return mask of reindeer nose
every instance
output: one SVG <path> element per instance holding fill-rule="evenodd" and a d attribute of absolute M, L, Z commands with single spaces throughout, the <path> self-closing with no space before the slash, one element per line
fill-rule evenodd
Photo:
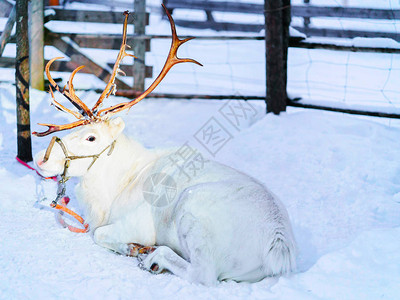
<path fill-rule="evenodd" d="M 43 149 L 42 151 L 41 151 L 35 155 L 34 160 L 34 164 L 38 167 L 40 168 L 45 162 L 44 158 L 45 152 Z"/>
<path fill-rule="evenodd" d="M 43 159 L 38 159 L 36 162 L 36 163 L 40 168 L 41 164 L 42 166 L 44 162 Z"/>

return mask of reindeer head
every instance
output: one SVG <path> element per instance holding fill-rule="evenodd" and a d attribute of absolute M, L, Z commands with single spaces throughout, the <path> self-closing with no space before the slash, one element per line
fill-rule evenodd
<path fill-rule="evenodd" d="M 151 85 L 140 95 L 131 101 L 125 102 L 106 108 L 101 109 L 104 100 L 116 92 L 115 79 L 118 73 L 124 74 L 119 67 L 123 58 L 127 56 L 135 57 L 134 55 L 126 53 L 126 37 L 129 12 L 124 12 L 125 18 L 124 22 L 122 43 L 109 81 L 93 108 L 89 109 L 81 99 L 76 95 L 73 85 L 73 79 L 76 73 L 85 66 L 80 66 L 72 72 L 66 87 L 61 89 L 51 76 L 50 71 L 51 64 L 62 56 L 51 59 L 46 66 L 45 71 L 50 83 L 50 91 L 53 105 L 61 111 L 72 114 L 78 121 L 63 125 L 47 124 L 38 124 L 49 127 L 47 131 L 41 132 L 33 132 L 34 136 L 42 137 L 60 131 L 80 127 L 80 129 L 66 136 L 62 140 L 54 137 L 46 151 L 39 152 L 35 158 L 35 162 L 44 176 L 51 176 L 65 173 L 68 167 L 68 176 L 82 176 L 85 170 L 89 169 L 98 156 L 106 152 L 111 153 L 116 140 L 124 128 L 124 124 L 121 118 L 111 118 L 117 113 L 130 108 L 150 94 L 163 79 L 171 68 L 178 63 L 190 62 L 202 65 L 193 59 L 177 57 L 178 48 L 193 37 L 182 40 L 178 38 L 174 22 L 166 7 L 162 5 L 170 21 L 172 36 L 172 44 L 167 59 L 160 73 Z M 75 111 L 67 108 L 55 100 L 53 89 L 57 90 L 67 98 L 78 111 Z M 79 160 L 79 163 L 69 163 L 75 159 Z M 58 146 L 54 147 L 56 141 Z"/>

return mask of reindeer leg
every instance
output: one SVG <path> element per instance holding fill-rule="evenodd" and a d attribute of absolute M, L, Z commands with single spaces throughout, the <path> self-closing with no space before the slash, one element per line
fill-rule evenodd
<path fill-rule="evenodd" d="M 190 213 L 186 213 L 181 217 L 177 223 L 178 231 L 178 235 L 180 242 L 182 252 L 186 253 L 187 261 L 167 246 L 160 246 L 153 252 L 148 255 L 142 262 L 143 268 L 153 273 L 160 273 L 165 270 L 167 270 L 176 275 L 192 282 L 201 283 L 210 286 L 216 285 L 218 278 L 215 266 L 215 260 L 209 247 L 210 242 L 207 237 L 210 235 L 207 229 L 194 217 Z"/>
<path fill-rule="evenodd" d="M 111 250 L 120 254 L 127 255 L 130 253 L 128 243 L 123 243 L 117 239 L 118 235 L 115 235 L 114 232 L 116 232 L 116 227 L 118 227 L 114 224 L 103 226 L 102 226 L 96 229 L 94 233 L 94 239 L 95 243 L 103 247 Z"/>
<path fill-rule="evenodd" d="M 151 253 L 155 248 L 151 246 L 144 246 L 138 243 L 131 242 L 137 240 L 134 236 L 130 237 L 125 237 L 125 240 L 121 238 L 121 225 L 122 224 L 118 223 L 102 226 L 96 229 L 94 233 L 94 239 L 95 243 L 103 247 L 111 250 L 120 254 L 128 256 L 136 257 L 141 254 Z"/>
<path fill-rule="evenodd" d="M 190 263 L 188 262 L 177 254 L 170 248 L 166 246 L 159 246 L 155 251 L 151 253 L 143 260 L 142 264 L 143 268 L 153 273 L 158 274 L 162 272 L 167 270 L 176 275 L 182 278 L 187 278 L 187 271 Z"/>
<path fill-rule="evenodd" d="M 199 256 L 197 257 L 191 256 L 191 262 L 187 261 L 176 253 L 170 248 L 166 246 L 160 246 L 155 249 L 155 251 L 147 255 L 141 263 L 143 269 L 147 270 L 155 274 L 159 274 L 164 271 L 168 271 L 191 282 L 200 283 L 209 286 L 214 286 L 217 282 L 217 275 L 214 268 L 210 262 L 210 260 L 205 257 L 204 252 L 199 249 L 193 254 Z M 141 257 L 139 256 L 139 261 Z"/>

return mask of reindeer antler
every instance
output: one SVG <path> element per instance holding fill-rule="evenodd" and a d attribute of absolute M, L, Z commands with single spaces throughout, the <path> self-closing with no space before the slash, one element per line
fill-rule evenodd
<path fill-rule="evenodd" d="M 125 17 L 123 29 L 123 37 L 120 49 L 115 63 L 113 69 L 113 71 L 108 83 L 100 96 L 98 100 L 92 109 L 93 112 L 96 112 L 104 100 L 104 98 L 108 98 L 110 94 L 115 93 L 116 90 L 115 79 L 118 72 L 122 72 L 124 75 L 123 71 L 121 71 L 119 67 L 121 62 L 124 57 L 128 56 L 136 58 L 134 55 L 126 53 L 126 48 L 129 47 L 126 43 L 127 25 L 129 15 L 129 11 L 126 11 L 123 13 Z"/>
<path fill-rule="evenodd" d="M 97 110 L 102 104 L 105 98 L 108 98 L 110 94 L 115 93 L 116 88 L 115 79 L 118 73 L 124 74 L 120 69 L 120 64 L 123 58 L 127 56 L 135 57 L 134 55 L 126 53 L 127 44 L 126 43 L 127 25 L 129 14 L 128 10 L 124 12 L 125 19 L 123 29 L 123 36 L 121 45 L 110 79 L 95 105 L 90 109 L 83 103 L 75 93 L 73 85 L 73 79 L 76 73 L 85 66 L 80 66 L 72 72 L 68 82 L 68 90 L 60 88 L 50 75 L 50 66 L 54 61 L 63 58 L 59 57 L 54 58 L 47 63 L 45 70 L 51 85 L 50 90 L 52 98 L 52 103 L 58 109 L 73 115 L 79 120 L 69 124 L 62 125 L 48 124 L 38 124 L 49 127 L 47 131 L 39 133 L 35 132 L 31 133 L 37 136 L 45 136 L 55 132 L 73 128 L 91 123 L 97 121 L 107 119 L 108 117 L 125 109 L 129 109 L 143 99 L 155 89 L 174 65 L 185 62 L 191 62 L 203 66 L 198 61 L 188 58 L 178 58 L 177 55 L 178 48 L 184 43 L 192 39 L 192 37 L 180 40 L 177 35 L 174 21 L 171 16 L 166 7 L 162 4 L 170 22 L 172 34 L 172 41 L 170 50 L 166 61 L 160 73 L 155 80 L 146 91 L 132 101 L 121 103 L 101 110 Z M 62 94 L 77 108 L 79 112 L 75 112 L 65 107 L 55 100 L 52 87 Z"/>
<path fill-rule="evenodd" d="M 52 103 L 58 110 L 69 113 L 73 115 L 78 119 L 84 118 L 83 115 L 78 112 L 73 111 L 65 107 L 55 100 L 55 97 L 52 89 L 50 85 L 49 89 L 52 99 Z"/>
<path fill-rule="evenodd" d="M 178 38 L 174 21 L 164 4 L 162 5 L 169 19 L 171 27 L 172 35 L 172 41 L 170 50 L 166 61 L 160 73 L 153 83 L 149 87 L 148 89 L 139 96 L 133 100 L 128 102 L 118 104 L 105 109 L 103 109 L 97 112 L 97 116 L 104 116 L 114 114 L 126 109 L 128 109 L 143 99 L 154 90 L 157 86 L 163 79 L 171 68 L 175 65 L 179 63 L 187 62 L 191 62 L 202 66 L 202 64 L 193 59 L 187 58 L 177 58 L 177 52 L 179 47 L 186 42 L 194 38 L 195 37 L 191 37 L 181 40 Z"/>
<path fill-rule="evenodd" d="M 93 114 L 91 110 L 77 97 L 73 88 L 72 82 L 75 75 L 78 71 L 84 67 L 85 66 L 81 66 L 75 69 L 72 73 L 69 79 L 68 83 L 69 87 L 69 91 L 68 91 L 64 89 L 61 90 L 57 83 L 55 82 L 51 76 L 50 71 L 50 67 L 55 60 L 61 59 L 64 57 L 58 57 L 51 59 L 47 64 L 45 70 L 48 79 L 51 85 L 52 86 L 58 91 L 62 94 L 78 109 L 80 114 L 83 116 L 93 117 Z M 54 96 L 53 99 L 54 101 Z"/>
<path fill-rule="evenodd" d="M 80 120 L 72 123 L 61 125 L 49 124 L 39 123 L 38 125 L 46 126 L 49 127 L 47 131 L 43 132 L 32 132 L 32 134 L 38 137 L 42 137 L 50 134 L 56 132 L 74 128 L 80 126 L 85 125 L 90 123 L 90 120 L 86 119 L 82 120 Z"/>

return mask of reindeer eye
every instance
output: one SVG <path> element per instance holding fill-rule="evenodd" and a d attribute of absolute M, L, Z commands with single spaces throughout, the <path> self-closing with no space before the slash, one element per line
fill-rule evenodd
<path fill-rule="evenodd" d="M 89 136 L 86 140 L 90 142 L 94 142 L 96 139 L 96 137 L 94 136 Z"/>

